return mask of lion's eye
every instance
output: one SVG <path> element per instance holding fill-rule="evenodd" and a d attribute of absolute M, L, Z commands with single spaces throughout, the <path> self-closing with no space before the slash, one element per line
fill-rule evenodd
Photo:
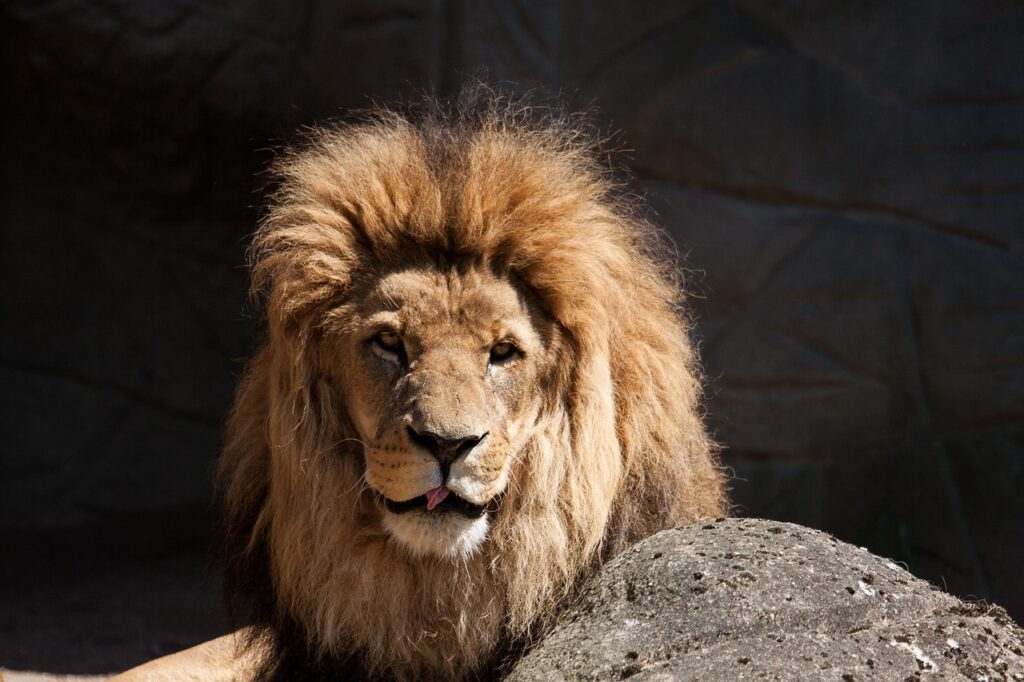
<path fill-rule="evenodd" d="M 400 358 L 404 355 L 404 350 L 401 338 L 397 332 L 391 331 L 381 331 L 372 338 L 372 344 L 379 354 L 389 359 Z"/>
<path fill-rule="evenodd" d="M 392 331 L 381 331 L 375 338 L 378 344 L 379 344 L 386 349 L 394 351 L 401 347 L 401 340 L 398 334 Z"/>
<path fill-rule="evenodd" d="M 512 343 L 508 341 L 502 341 L 492 347 L 490 354 L 490 362 L 493 364 L 498 364 L 512 359 L 520 353 L 519 349 Z"/>

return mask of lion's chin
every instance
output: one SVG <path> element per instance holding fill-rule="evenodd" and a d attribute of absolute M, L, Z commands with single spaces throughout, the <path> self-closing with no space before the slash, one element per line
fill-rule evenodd
<path fill-rule="evenodd" d="M 384 528 L 392 540 L 416 557 L 438 556 L 455 559 L 464 559 L 473 555 L 486 540 L 489 527 L 488 515 L 483 515 L 473 518 L 457 513 L 440 513 L 412 510 L 399 514 L 384 510 L 382 522 Z"/>

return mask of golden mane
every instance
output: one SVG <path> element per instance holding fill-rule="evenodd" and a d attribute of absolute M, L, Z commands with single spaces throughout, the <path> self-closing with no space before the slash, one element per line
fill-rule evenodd
<path fill-rule="evenodd" d="M 410 679 L 479 676 L 541 632 L 594 569 L 621 549 L 659 530 L 726 513 L 727 502 L 714 448 L 700 420 L 701 387 L 671 259 L 658 250 L 656 233 L 623 197 L 581 126 L 571 120 L 493 99 L 472 113 L 431 111 L 415 116 L 380 110 L 359 123 L 316 130 L 302 148 L 286 153 L 275 168 L 280 184 L 253 245 L 252 287 L 265 301 L 267 336 L 239 388 L 220 469 L 229 593 L 242 617 L 257 626 L 268 678 L 343 671 Z M 568 342 L 558 380 L 537 388 L 559 427 L 528 444 L 482 552 L 457 564 L 409 556 L 370 539 L 366 496 L 339 497 L 338 491 L 360 488 L 362 472 L 361 450 L 335 391 L 317 372 L 318 339 L 327 316 L 342 304 L 354 284 L 410 263 L 474 263 L 526 286 L 557 322 Z"/>

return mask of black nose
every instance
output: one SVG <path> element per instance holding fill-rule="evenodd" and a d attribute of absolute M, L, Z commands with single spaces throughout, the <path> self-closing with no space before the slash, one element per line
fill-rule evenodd
<path fill-rule="evenodd" d="M 487 436 L 487 432 L 480 436 L 471 435 L 459 438 L 446 438 L 430 431 L 417 431 L 411 426 L 406 429 L 411 442 L 426 449 L 439 461 L 445 473 L 452 462 L 468 453 Z"/>

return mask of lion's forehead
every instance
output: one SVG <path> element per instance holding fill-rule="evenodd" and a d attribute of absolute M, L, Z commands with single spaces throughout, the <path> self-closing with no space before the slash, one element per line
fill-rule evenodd
<path fill-rule="evenodd" d="M 415 341 L 431 344 L 441 341 L 448 343 L 461 341 L 481 345 L 491 343 L 503 335 L 513 335 L 528 344 L 537 337 L 530 324 L 529 309 L 519 292 L 507 279 L 476 271 L 445 273 L 432 268 L 417 268 L 390 273 L 380 278 L 362 304 L 364 315 L 368 320 L 381 311 L 391 313 L 403 332 Z"/>

